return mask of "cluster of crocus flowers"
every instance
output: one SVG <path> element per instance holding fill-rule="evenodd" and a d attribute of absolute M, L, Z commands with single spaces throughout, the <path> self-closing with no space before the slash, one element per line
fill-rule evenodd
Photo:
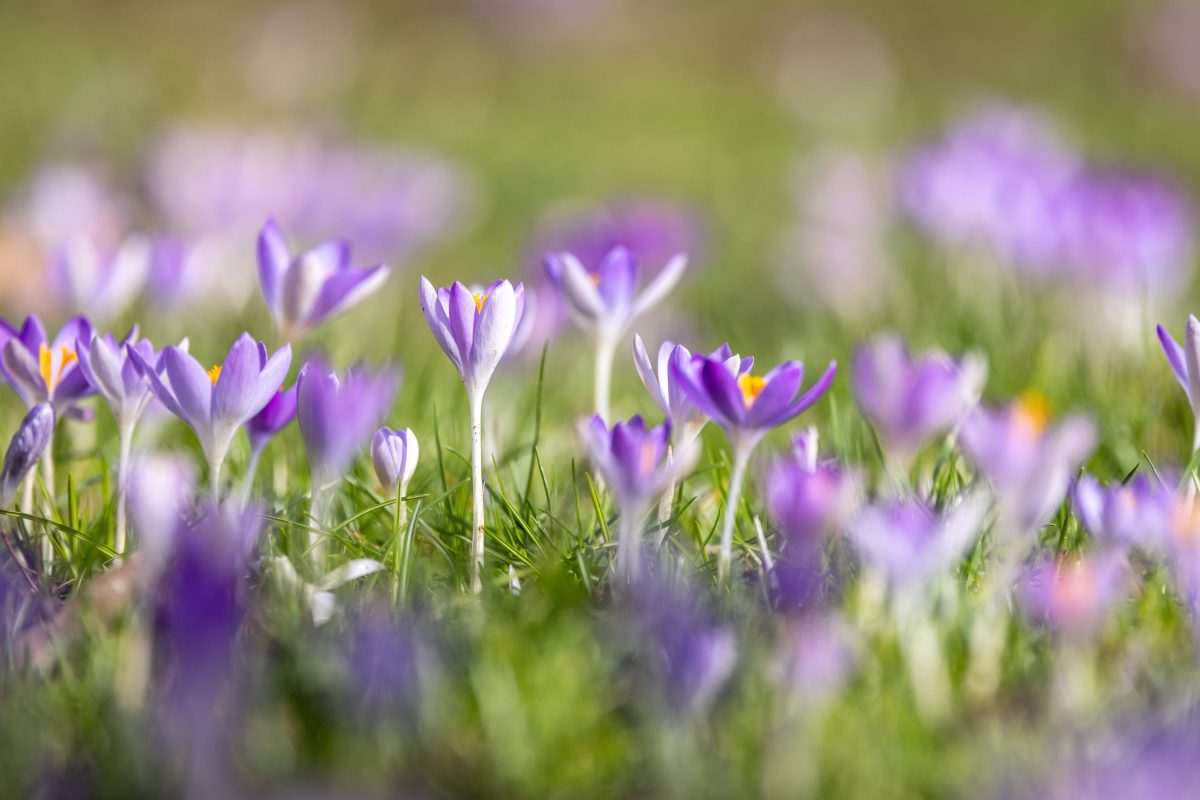
<path fill-rule="evenodd" d="M 420 304 L 427 323 L 436 340 L 457 370 L 465 388 L 469 405 L 472 434 L 472 485 L 473 505 L 471 551 L 471 585 L 473 593 L 481 591 L 484 556 L 484 491 L 482 473 L 482 425 L 484 396 L 490 380 L 513 340 L 524 313 L 524 286 L 519 282 L 515 287 L 507 280 L 496 281 L 481 292 L 473 293 L 459 281 L 450 287 L 437 289 L 423 276 L 420 282 Z"/>
<path fill-rule="evenodd" d="M 618 540 L 617 571 L 627 582 L 637 577 L 641 558 L 639 524 L 649 505 L 672 481 L 679 464 L 686 463 L 686 458 L 677 459 L 673 464 L 666 459 L 671 430 L 669 422 L 654 428 L 648 427 L 641 415 L 624 422 L 618 422 L 610 428 L 598 414 L 580 425 L 580 437 L 593 465 L 602 475 L 616 497 L 621 510 L 621 522 Z"/>
<path fill-rule="evenodd" d="M 568 305 L 572 319 L 593 336 L 595 348 L 595 412 L 607 421 L 609 417 L 609 391 L 613 359 L 617 346 L 634 320 L 659 303 L 681 278 L 687 266 L 687 258 L 682 253 L 676 256 L 639 292 L 639 267 L 632 253 L 624 247 L 615 247 L 598 263 L 585 265 L 572 253 L 549 254 L 545 260 L 546 270 L 553 284 L 559 288 Z"/>
<path fill-rule="evenodd" d="M 127 351 L 150 384 L 155 394 L 165 407 L 191 427 L 202 447 L 210 469 L 209 476 L 213 497 L 219 497 L 223 464 L 234 436 L 240 428 L 264 408 L 281 386 L 291 363 L 291 348 L 287 344 L 269 357 L 265 345 L 255 341 L 247 334 L 241 334 L 231 347 L 222 363 L 207 370 L 193 357 L 179 347 L 169 346 L 162 353 L 163 375 L 134 348 Z"/>
<path fill-rule="evenodd" d="M 920 448 L 932 439 L 955 429 L 978 400 L 986 374 L 986 367 L 981 358 L 972 355 L 956 362 L 938 351 L 915 359 L 898 336 L 886 335 L 856 349 L 852 370 L 852 381 L 858 406 L 878 432 L 887 459 L 899 469 L 906 469 Z"/>
<path fill-rule="evenodd" d="M 724 581 L 728 576 L 732 561 L 732 543 L 738 503 L 748 464 L 755 448 L 768 431 L 793 419 L 812 405 L 829 389 L 836 373 L 836 364 L 831 362 L 824 374 L 810 387 L 801 393 L 805 367 L 798 361 L 784 362 L 761 377 L 741 369 L 741 362 L 731 359 L 695 355 L 690 359 L 670 363 L 671 380 L 677 383 L 694 405 L 725 430 L 733 451 L 733 463 L 722 530 L 718 563 L 719 580 Z"/>
<path fill-rule="evenodd" d="M 388 269 L 382 265 L 364 269 L 351 266 L 351 246 L 343 240 L 328 241 L 294 257 L 277 223 L 270 218 L 260 233 L 258 243 L 258 268 L 262 293 L 273 318 L 281 341 L 288 342 L 298 340 L 328 319 L 356 305 L 382 286 L 388 277 Z"/>

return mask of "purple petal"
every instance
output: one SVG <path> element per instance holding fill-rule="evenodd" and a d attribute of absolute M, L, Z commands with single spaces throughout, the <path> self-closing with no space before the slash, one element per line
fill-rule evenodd
<path fill-rule="evenodd" d="M 466 369 L 474 360 L 473 348 L 476 311 L 475 300 L 469 289 L 457 280 L 448 290 L 446 311 L 450 332 L 463 359 L 463 365 Z"/>
<path fill-rule="evenodd" d="M 29 315 L 24 322 L 18 337 L 30 354 L 37 354 L 40 345 L 49 343 L 47 334 L 39 318 L 35 315 Z"/>
<path fill-rule="evenodd" d="M 337 313 L 347 310 L 365 299 L 382 286 L 386 281 L 389 273 L 387 268 L 381 265 L 368 269 L 342 269 L 325 282 L 313 306 L 308 318 L 308 324 L 315 326 L 325 319 Z"/>
<path fill-rule="evenodd" d="M 601 262 L 596 274 L 598 278 L 597 289 L 609 313 L 623 317 L 629 310 L 636 290 L 637 280 L 637 269 L 632 253 L 624 247 L 617 247 L 610 251 Z"/>
<path fill-rule="evenodd" d="M 747 424 L 753 427 L 768 427 L 775 424 L 774 419 L 783 412 L 795 396 L 803 381 L 804 369 L 803 364 L 797 361 L 789 361 L 778 366 L 764 377 L 765 384 L 763 389 L 751 406 L 747 415 Z"/>
<path fill-rule="evenodd" d="M 463 370 L 463 361 L 455 341 L 450 331 L 446 312 L 439 299 L 439 295 L 427 278 L 421 277 L 419 284 L 419 293 L 420 305 L 428 326 L 439 344 L 461 375 Z"/>
<path fill-rule="evenodd" d="M 290 255 L 286 241 L 275 220 L 272 218 L 267 220 L 258 237 L 258 269 L 261 287 L 265 301 L 273 315 L 279 310 L 279 289 L 282 278 L 288 267 L 290 260 Z"/>
<path fill-rule="evenodd" d="M 47 398 L 47 388 L 40 372 L 38 363 L 26 348 L 19 341 L 10 340 L 0 355 L 6 376 L 14 389 L 28 407 L 38 402 L 44 402 Z"/>
<path fill-rule="evenodd" d="M 653 401 L 666 415 L 670 416 L 670 408 L 664 395 L 658 379 L 651 364 L 641 336 L 635 334 L 633 352 L 634 362 L 640 379 Z M 660 356 L 660 370 L 663 366 Z M 666 348 L 668 343 L 664 343 L 662 348 Z"/>
<path fill-rule="evenodd" d="M 165 369 L 166 358 L 173 347 L 167 347 L 160 356 L 158 365 L 151 364 L 142 352 L 131 346 L 126 346 L 126 353 L 130 360 L 134 363 L 141 374 L 149 380 L 151 388 L 155 395 L 172 414 L 186 421 L 187 415 L 179 404 L 170 388 L 163 382 L 158 374 L 159 370 Z"/>
<path fill-rule="evenodd" d="M 1190 401 L 1191 395 L 1186 368 L 1184 350 L 1161 324 L 1156 329 L 1164 353 L 1178 381 L 1183 388 Z"/>
<path fill-rule="evenodd" d="M 816 402 L 830 387 L 836 375 L 837 366 L 835 361 L 831 361 L 826 371 L 818 381 L 799 397 L 795 403 L 778 416 L 772 425 L 780 425 L 797 416 Z"/>
<path fill-rule="evenodd" d="M 470 355 L 470 373 L 476 385 L 484 385 L 491 377 L 512 338 L 516 325 L 516 292 L 506 280 L 493 287 L 475 323 L 477 328 L 472 335 L 473 343 Z"/>
<path fill-rule="evenodd" d="M 259 352 L 255 342 L 248 334 L 242 333 L 231 347 L 222 366 L 218 380 L 212 390 L 211 405 L 212 419 L 239 423 L 261 410 L 249 408 L 255 399 L 254 394 L 260 369 Z"/>
<path fill-rule="evenodd" d="M 744 399 L 735 377 L 731 375 L 722 363 L 704 358 L 701 368 L 700 378 L 705 392 L 719 413 L 713 417 L 722 425 L 740 427 L 745 423 L 747 412 Z"/>
<path fill-rule="evenodd" d="M 250 417 L 258 413 L 271 399 L 279 390 L 286 378 L 292 359 L 291 345 L 285 345 L 269 358 L 259 374 L 248 407 Z"/>
<path fill-rule="evenodd" d="M 175 347 L 168 347 L 164 354 L 166 373 L 170 383 L 170 388 L 183 419 L 195 428 L 200 427 L 207 428 L 211 421 L 212 394 L 213 390 L 212 382 L 203 367 L 191 356 Z"/>

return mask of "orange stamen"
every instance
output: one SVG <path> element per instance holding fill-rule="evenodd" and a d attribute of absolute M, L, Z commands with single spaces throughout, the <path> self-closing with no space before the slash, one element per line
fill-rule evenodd
<path fill-rule="evenodd" d="M 474 293 L 473 297 L 477 313 L 481 313 L 488 299 L 488 293 Z"/>
<path fill-rule="evenodd" d="M 747 408 L 751 407 L 766 386 L 765 378 L 747 373 L 738 377 L 737 384 L 742 394 L 744 403 Z"/>
<path fill-rule="evenodd" d="M 217 383 L 221 373 L 222 365 L 214 365 L 207 373 L 209 378 L 214 385 Z"/>

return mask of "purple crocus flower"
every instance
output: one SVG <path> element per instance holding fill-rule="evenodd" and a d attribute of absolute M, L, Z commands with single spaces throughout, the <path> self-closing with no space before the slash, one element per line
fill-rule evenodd
<path fill-rule="evenodd" d="M 776 659 L 775 670 L 776 679 L 792 698 L 809 709 L 819 706 L 838 692 L 852 676 L 858 661 L 857 642 L 854 637 L 854 632 L 844 621 L 832 616 L 817 616 L 794 622 L 788 631 Z"/>
<path fill-rule="evenodd" d="M 305 364 L 297 380 L 297 418 L 312 473 L 314 492 L 322 491 L 327 484 L 340 478 L 358 450 L 366 441 L 392 404 L 399 382 L 399 373 L 389 368 L 376 373 L 359 368 L 350 368 L 342 380 L 318 357 Z"/>
<path fill-rule="evenodd" d="M 154 396 L 149 383 L 134 358 L 127 353 L 129 349 L 136 350 L 142 363 L 152 365 L 155 373 L 161 373 L 163 366 L 161 354 L 156 353 L 152 344 L 146 340 L 132 341 L 136 333 L 132 333 L 119 344 L 111 334 L 94 338 L 89 342 L 77 341 L 78 366 L 89 383 L 107 402 L 116 420 L 119 440 L 116 521 L 114 537 L 114 549 L 119 554 L 124 553 L 126 534 L 126 495 L 128 488 L 128 472 L 135 429 L 145 410 Z"/>
<path fill-rule="evenodd" d="M 651 363 L 640 335 L 635 335 L 633 354 L 639 377 L 655 403 L 662 411 L 671 425 L 675 443 L 680 445 L 692 442 L 709 419 L 689 398 L 678 382 L 671 379 L 671 364 L 677 362 L 683 364 L 691 360 L 693 354 L 685 348 L 670 341 L 664 341 L 658 350 L 657 373 Z M 749 372 L 753 365 L 753 358 L 744 359 L 734 354 L 728 344 L 724 344 L 708 357 L 723 361 L 732 374 L 736 377 Z"/>
<path fill-rule="evenodd" d="M 37 316 L 29 315 L 19 330 L 0 319 L 0 364 L 4 378 L 13 388 L 29 408 L 44 402 L 50 402 L 59 416 L 72 408 L 75 401 L 91 393 L 92 389 L 82 371 L 77 368 L 76 342 L 90 342 L 92 338 L 92 327 L 84 317 L 76 317 L 68 321 L 51 341 Z"/>
<path fill-rule="evenodd" d="M 661 301 L 683 275 L 687 265 L 687 256 L 677 254 L 642 291 L 638 291 L 639 271 L 635 256 L 625 247 L 616 247 L 596 263 L 585 266 L 575 255 L 568 253 L 548 254 L 545 259 L 545 266 L 552 283 L 559 288 L 577 325 L 591 332 L 595 340 L 596 353 L 595 370 L 595 394 L 596 412 L 607 420 L 612 361 L 618 343 L 632 322 Z"/>
<path fill-rule="evenodd" d="M 1119 735 L 1115 747 L 1089 748 L 1089 755 L 1071 766 L 1034 796 L 1057 800 L 1131 800 L 1135 798 L 1183 798 L 1195 793 L 1195 787 L 1200 785 L 1200 731 L 1193 719 L 1183 724 L 1124 732 Z"/>
<path fill-rule="evenodd" d="M 178 347 L 170 346 L 163 351 L 162 358 L 166 379 L 134 348 L 126 350 L 150 382 L 157 397 L 168 409 L 193 429 L 208 460 L 214 498 L 218 496 L 222 468 L 228 449 L 237 430 L 263 409 L 282 384 L 291 363 L 291 347 L 287 344 L 270 357 L 264 344 L 243 333 L 232 345 L 223 363 L 206 371 L 196 359 Z"/>
<path fill-rule="evenodd" d="M 1200 321 L 1193 315 L 1189 315 L 1186 328 L 1185 343 L 1182 347 L 1161 324 L 1156 329 L 1163 350 L 1174 374 L 1184 391 L 1192 410 L 1195 423 L 1193 446 L 1193 452 L 1200 448 Z"/>
<path fill-rule="evenodd" d="M 1161 548 L 1166 541 L 1177 501 L 1174 490 L 1147 475 L 1138 475 L 1127 484 L 1114 483 L 1106 487 L 1092 476 L 1084 474 L 1076 483 L 1071 494 L 1072 504 L 1079 518 L 1087 529 L 1104 545 L 1119 547 L 1139 546 L 1152 551 Z"/>
<path fill-rule="evenodd" d="M 92 236 L 77 236 L 55 250 L 50 261 L 50 279 L 66 308 L 86 314 L 99 325 L 117 319 L 132 304 L 147 282 L 151 269 L 153 249 L 149 241 L 141 237 L 130 237 L 114 249 L 108 250 Z"/>
<path fill-rule="evenodd" d="M 1119 600 L 1128 577 L 1128 567 L 1122 553 L 1111 550 L 1097 554 L 1075 558 L 1060 562 L 1050 559 L 1041 561 L 1026 570 L 1018 584 L 1017 595 L 1030 615 L 1071 636 L 1085 636 L 1095 630 L 1110 607 Z"/>
<path fill-rule="evenodd" d="M 763 491 L 769 513 L 781 526 L 784 542 L 780 560 L 774 570 L 783 605 L 790 607 L 806 604 L 820 587 L 822 546 L 826 538 L 840 530 L 848 520 L 858 491 L 857 479 L 835 466 L 817 463 L 816 430 L 811 428 L 804 434 L 796 437 L 794 453 L 773 463 L 765 475 Z"/>
<path fill-rule="evenodd" d="M 999 497 L 1002 532 L 1008 537 L 1019 537 L 1043 524 L 1062 501 L 1074 474 L 1091 454 L 1096 444 L 1095 425 L 1085 416 L 1069 416 L 1053 427 L 1049 427 L 1049 414 L 1046 402 L 1039 394 L 1027 394 L 1003 410 L 977 408 L 964 423 L 960 435 L 963 450 L 976 467 L 988 476 Z"/>
<path fill-rule="evenodd" d="M 627 422 L 618 422 L 610 429 L 598 414 L 580 425 L 580 435 L 593 465 L 602 475 L 616 497 L 621 510 L 621 529 L 618 541 L 618 571 L 625 579 L 631 580 L 636 577 L 640 561 L 639 532 L 637 526 L 652 500 L 661 494 L 672 481 L 675 470 L 666 458 L 671 426 L 669 422 L 655 428 L 649 428 L 641 416 L 635 416 Z"/>
<path fill-rule="evenodd" d="M 803 382 L 804 365 L 797 361 L 784 362 L 762 377 L 731 369 L 731 364 L 724 359 L 694 355 L 690 360 L 670 362 L 670 376 L 697 408 L 725 429 L 734 453 L 733 465 L 724 519 L 718 568 L 719 580 L 724 581 L 728 576 L 732 561 L 732 539 L 737 507 L 747 466 L 754 449 L 768 431 L 793 419 L 813 404 L 828 390 L 836 373 L 836 363 L 832 361 L 823 376 L 806 391 L 797 396 Z"/>
<path fill-rule="evenodd" d="M 852 382 L 859 407 L 878 432 L 886 454 L 904 470 L 922 446 L 932 438 L 947 433 L 957 426 L 978 400 L 987 369 L 981 358 L 969 356 L 957 362 L 936 351 L 914 359 L 901 339 L 893 335 L 887 335 L 857 349 L 852 367 Z"/>
<path fill-rule="evenodd" d="M 471 559 L 471 582 L 474 593 L 482 590 L 481 572 L 484 558 L 484 498 L 482 472 L 482 433 L 483 401 L 487 386 L 513 340 L 524 313 L 524 286 L 519 282 L 514 288 L 506 279 L 493 283 L 483 292 L 473 293 L 463 284 L 457 281 L 449 288 L 436 289 L 422 276 L 420 283 L 420 303 L 425 318 L 436 340 L 457 369 L 467 394 L 472 428 L 472 458 L 473 524 Z"/>
<path fill-rule="evenodd" d="M 339 240 L 327 242 L 293 258 L 281 231 L 274 219 L 268 219 L 258 238 L 258 266 L 261 289 L 280 336 L 285 341 L 297 340 L 330 318 L 356 305 L 382 286 L 389 275 L 387 267 L 380 265 L 366 269 L 351 267 L 349 243 Z"/>
<path fill-rule="evenodd" d="M 409 428 L 394 430 L 384 425 L 376 431 L 371 440 L 371 451 L 373 464 L 379 481 L 386 491 L 392 491 L 397 488 L 402 496 L 405 492 L 405 488 L 415 472 L 419 455 L 419 445 L 414 432 Z"/>
<path fill-rule="evenodd" d="M 53 406 L 44 402 L 36 405 L 28 412 L 10 442 L 5 454 L 0 474 L 0 508 L 7 508 L 11 503 L 18 488 L 49 446 L 52 438 L 56 417 Z"/>

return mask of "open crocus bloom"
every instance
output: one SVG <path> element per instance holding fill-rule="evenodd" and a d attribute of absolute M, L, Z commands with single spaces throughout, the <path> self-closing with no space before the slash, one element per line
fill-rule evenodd
<path fill-rule="evenodd" d="M 695 438 L 707 421 L 706 415 L 689 399 L 679 382 L 671 379 L 671 364 L 676 363 L 687 363 L 692 357 L 691 352 L 681 345 L 668 341 L 663 342 L 658 352 L 657 373 L 651 363 L 643 342 L 640 336 L 634 335 L 634 360 L 642 382 L 656 404 L 671 423 L 673 433 L 678 443 L 688 442 Z M 749 371 L 753 364 L 753 358 L 744 359 L 733 354 L 729 344 L 724 344 L 708 357 L 723 361 L 732 374 L 739 376 Z"/>
<path fill-rule="evenodd" d="M 610 339 L 620 336 L 632 321 L 661 301 L 680 279 L 687 266 L 687 256 L 677 254 L 642 291 L 638 293 L 639 271 L 634 255 L 624 247 L 615 247 L 597 264 L 586 266 L 572 253 L 549 254 L 545 259 L 546 270 L 552 282 L 559 287 L 567 301 L 572 317 L 582 327 L 595 329 Z"/>
<path fill-rule="evenodd" d="M 77 400 L 91 393 L 92 389 L 83 373 L 78 367 L 77 341 L 90 342 L 92 338 L 92 327 L 84 317 L 77 317 L 70 320 L 63 326 L 53 340 L 49 340 L 41 321 L 34 315 L 30 315 L 19 330 L 0 319 L 0 366 L 3 370 L 3 376 L 29 408 L 44 402 L 50 402 L 59 416 Z"/>
<path fill-rule="evenodd" d="M 360 302 L 383 285 L 388 275 L 387 267 L 380 265 L 366 269 L 354 268 L 350 262 L 351 251 L 348 242 L 338 240 L 327 242 L 297 256 L 293 257 L 277 224 L 271 218 L 263 227 L 258 240 L 258 267 L 262 292 L 282 338 L 286 340 L 298 339 L 328 319 Z"/>
<path fill-rule="evenodd" d="M 1082 475 L 1072 490 L 1072 504 L 1079 518 L 1091 534 L 1106 545 L 1123 546 L 1138 546 L 1153 551 L 1163 546 L 1169 536 L 1169 530 L 1177 500 L 1174 489 L 1146 475 L 1139 475 L 1126 484 L 1115 483 L 1105 486 L 1091 475 Z"/>
<path fill-rule="evenodd" d="M 119 343 L 110 333 L 101 337 L 95 337 L 90 342 L 80 341 L 76 343 L 78 366 L 89 383 L 108 403 L 120 427 L 136 424 L 153 395 L 149 383 L 126 349 L 136 349 L 142 361 L 153 366 L 156 372 L 162 372 L 162 357 L 148 340 L 131 341 L 132 336 Z"/>

